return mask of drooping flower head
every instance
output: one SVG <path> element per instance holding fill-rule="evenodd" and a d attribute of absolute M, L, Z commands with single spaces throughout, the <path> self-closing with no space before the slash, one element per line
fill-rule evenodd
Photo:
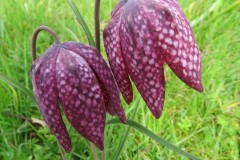
<path fill-rule="evenodd" d="M 112 115 L 117 114 L 123 122 L 127 122 L 125 116 L 119 97 L 119 92 L 116 83 L 108 66 L 103 59 L 97 49 L 75 42 L 66 42 L 61 44 L 56 37 L 54 32 L 50 28 L 42 26 L 36 29 L 33 38 L 33 57 L 36 58 L 35 52 L 36 38 L 40 30 L 48 30 L 55 38 L 55 43 L 40 57 L 34 61 L 31 67 L 31 74 L 34 94 L 36 98 L 39 108 L 44 119 L 50 128 L 52 132 L 65 149 L 66 151 L 70 151 L 71 145 L 70 139 L 67 131 L 62 119 L 59 105 L 60 103 L 68 120 L 75 129 L 84 137 L 92 142 L 102 150 L 103 150 L 104 146 L 103 142 L 104 134 L 106 111 L 110 112 Z"/>
<path fill-rule="evenodd" d="M 160 117 L 164 103 L 165 83 L 163 66 L 166 63 L 179 78 L 188 85 L 199 92 L 203 91 L 201 80 L 201 57 L 191 27 L 180 6 L 177 0 L 121 0 L 112 13 L 112 17 L 110 22 L 104 30 L 104 42 L 110 65 L 119 87 L 127 103 L 131 103 L 133 95 L 129 76 L 129 74 L 149 108 L 156 118 Z"/>

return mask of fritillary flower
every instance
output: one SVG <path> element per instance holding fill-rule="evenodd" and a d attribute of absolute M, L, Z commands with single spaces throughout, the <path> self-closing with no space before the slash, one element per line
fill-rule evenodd
<path fill-rule="evenodd" d="M 70 151 L 71 147 L 70 139 L 62 118 L 59 106 L 60 103 L 66 116 L 71 125 L 84 137 L 93 143 L 102 150 L 105 148 L 103 143 L 106 111 L 110 112 L 112 115 L 117 114 L 123 122 L 126 122 L 125 115 L 120 101 L 118 88 L 110 69 L 100 54 L 98 50 L 93 47 L 76 42 L 70 42 L 60 43 L 55 34 L 50 28 L 43 26 L 36 29 L 33 38 L 33 56 L 35 60 L 31 67 L 31 74 L 34 94 L 36 98 L 39 108 L 44 119 L 52 132 L 56 137 L 66 151 Z M 55 39 L 55 43 L 49 48 L 46 51 L 42 56 L 37 59 L 35 53 L 36 38 L 40 30 L 46 30 L 52 34 Z"/>
<path fill-rule="evenodd" d="M 110 22 L 104 30 L 104 43 L 112 71 L 115 77 L 121 92 L 127 103 L 131 103 L 133 96 L 131 84 L 129 77 L 130 76 L 149 108 L 156 118 L 160 117 L 164 103 L 165 86 L 164 69 L 165 62 L 179 78 L 189 86 L 197 91 L 202 92 L 203 90 L 201 79 L 201 58 L 192 29 L 177 0 L 121 0 L 112 13 L 112 17 Z"/>

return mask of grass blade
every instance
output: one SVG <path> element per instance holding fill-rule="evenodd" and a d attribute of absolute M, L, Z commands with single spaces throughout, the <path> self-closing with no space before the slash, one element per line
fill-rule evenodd
<path fill-rule="evenodd" d="M 218 0 L 214 2 L 207 12 L 203 13 L 200 17 L 198 17 L 195 19 L 191 21 L 191 26 L 193 27 L 203 21 L 206 17 L 212 13 L 217 6 L 221 1 L 222 0 Z"/>
<path fill-rule="evenodd" d="M 170 149 L 171 149 L 179 154 L 180 154 L 192 160 L 199 160 L 198 158 L 192 155 L 191 154 L 184 151 L 179 148 L 168 142 L 162 138 L 158 136 L 149 130 L 138 123 L 134 121 L 130 120 L 129 119 L 126 125 L 130 126 L 138 130 L 142 133 L 148 136 L 152 139 L 155 140 L 160 143 L 164 146 L 169 148 Z M 107 122 L 108 126 L 110 124 L 118 124 L 118 123 L 122 124 L 122 122 L 118 119 L 114 119 Z"/>
<path fill-rule="evenodd" d="M 86 34 L 90 45 L 92 46 L 96 46 L 94 39 L 88 27 L 81 14 L 77 8 L 76 5 L 73 0 L 67 0 L 68 2 L 68 3 L 73 11 L 78 21 L 84 30 Z"/>
<path fill-rule="evenodd" d="M 204 23 L 201 27 L 205 27 L 203 26 L 208 25 L 214 21 L 218 18 L 222 16 L 223 15 L 227 14 L 227 13 L 232 11 L 236 9 L 234 8 L 239 8 L 240 6 L 240 0 L 238 0 L 233 3 L 233 4 L 226 8 L 225 6 L 223 11 L 219 12 L 213 16 L 211 17 L 206 21 Z"/>
<path fill-rule="evenodd" d="M 0 73 L 0 80 L 16 88 L 22 92 L 34 101 L 35 101 L 35 98 L 32 92 L 31 91 L 21 84 L 13 80 L 12 80 L 6 76 L 4 74 Z"/>

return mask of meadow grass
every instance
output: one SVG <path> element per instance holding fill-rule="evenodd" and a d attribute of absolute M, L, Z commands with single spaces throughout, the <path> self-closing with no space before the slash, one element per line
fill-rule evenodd
<path fill-rule="evenodd" d="M 236 160 L 240 158 L 240 91 L 240 0 L 179 0 L 186 15 L 192 23 L 194 32 L 202 55 L 203 77 L 204 92 L 200 94 L 188 87 L 176 77 L 166 65 L 165 72 L 167 80 L 164 111 L 160 120 L 155 120 L 142 99 L 139 104 L 135 120 L 164 139 L 202 159 L 232 159 Z M 47 25 L 55 30 L 61 41 L 77 40 L 83 43 L 88 43 L 83 31 L 66 1 L 62 0 L 55 1 L 51 0 L 0 0 L 0 72 L 31 89 L 31 83 L 29 73 L 31 62 L 31 34 L 38 25 Z M 48 160 L 62 159 L 55 139 L 47 127 L 34 124 L 21 118 L 0 114 L 0 159 L 7 160 Z M 122 153 L 119 159 L 130 160 L 185 159 L 179 155 L 135 130 L 131 129 Z M 0 111 L 12 113 L 25 117 L 42 119 L 35 103 L 16 89 L 1 81 L 0 82 Z M 105 138 L 106 156 L 108 160 L 112 160 L 126 128 L 122 125 L 108 125 L 105 131 Z M 93 158 L 89 143 L 68 126 L 72 140 L 73 148 L 70 154 L 64 154 L 69 159 L 83 159 L 89 160 Z M 76 2 L 93 34 L 93 14 L 94 2 L 87 0 L 76 1 Z M 118 0 L 101 0 L 101 30 L 103 30 L 110 18 L 110 12 Z M 54 40 L 46 33 L 41 33 L 37 42 L 37 48 L 39 55 L 49 47 Z M 127 117 L 131 117 L 135 105 L 128 106 L 123 102 Z M 135 88 L 135 104 L 138 94 Z M 106 57 L 102 44 L 102 54 Z"/>

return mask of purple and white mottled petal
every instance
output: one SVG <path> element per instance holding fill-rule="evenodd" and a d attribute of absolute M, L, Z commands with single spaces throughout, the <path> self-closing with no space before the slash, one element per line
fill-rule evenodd
<path fill-rule="evenodd" d="M 87 63 L 82 57 L 70 50 L 65 49 L 61 47 L 56 63 L 56 67 L 57 87 L 59 95 L 60 101 L 62 104 L 65 113 L 69 121 L 74 128 L 84 137 L 93 143 L 97 146 L 102 150 L 105 148 L 103 142 L 104 136 L 105 118 L 106 114 L 104 106 L 104 101 L 102 95 L 100 86 L 96 78 L 94 73 L 90 67 Z"/>
<path fill-rule="evenodd" d="M 105 28 L 104 33 L 104 43 L 108 57 L 112 72 L 117 82 L 121 92 L 126 102 L 129 104 L 132 102 L 133 97 L 133 93 L 131 83 L 128 74 L 128 70 L 122 55 L 120 38 L 119 35 L 119 29 L 121 17 L 121 14 L 118 13 L 122 11 L 120 9 L 111 20 L 107 27 Z"/>
<path fill-rule="evenodd" d="M 96 77 L 98 81 L 101 88 L 101 91 L 103 95 L 104 100 L 105 108 L 108 113 L 113 116 L 114 115 L 116 115 L 116 112 L 114 106 L 110 103 L 111 101 L 110 102 L 110 97 L 109 93 L 103 83 L 104 82 L 101 82 L 100 78 L 95 74 Z"/>
<path fill-rule="evenodd" d="M 97 75 L 106 88 L 110 96 L 110 103 L 114 104 L 115 110 L 117 115 L 121 120 L 122 122 L 126 123 L 126 119 L 124 111 L 122 105 L 120 101 L 120 94 L 118 88 L 111 71 L 107 64 L 101 56 L 98 50 L 93 47 L 87 46 L 79 43 L 73 42 L 67 42 L 62 44 L 62 46 L 66 49 L 71 50 L 84 58 L 88 63 L 92 69 Z"/>
<path fill-rule="evenodd" d="M 146 15 L 148 16 L 148 19 L 155 19 L 152 21 L 152 27 L 156 31 L 152 34 L 158 36 L 158 44 L 161 49 L 161 54 L 163 54 L 165 59 L 167 63 L 173 71 L 181 80 L 194 89 L 198 91 L 202 92 L 203 90 L 201 79 L 201 57 L 196 42 L 193 32 L 189 23 L 177 1 L 172 0 L 168 0 L 164 1 L 160 0 L 151 1 L 147 0 L 147 3 L 142 1 L 142 4 L 145 8 Z"/>
<path fill-rule="evenodd" d="M 58 106 L 58 99 L 59 101 L 57 90 L 55 74 L 55 63 L 57 55 L 59 50 L 56 46 L 52 45 L 46 52 L 43 56 L 34 61 L 31 67 L 31 74 L 34 94 L 36 98 L 39 108 L 40 111 L 45 121 L 48 125 L 51 131 L 56 137 L 61 144 L 67 152 L 69 152 L 71 148 L 71 144 L 70 139 L 65 126 L 62 119 L 60 110 Z"/>
<path fill-rule="evenodd" d="M 165 81 L 164 78 L 163 65 L 164 61 L 163 57 L 159 53 L 159 48 L 156 43 L 156 38 L 152 34 L 151 29 L 149 25 L 149 21 L 143 11 L 139 8 L 138 3 L 132 0 L 132 4 L 130 1 L 126 4 L 125 12 L 120 29 L 120 35 L 122 47 L 123 54 L 128 68 L 129 68 L 130 75 L 135 84 L 146 103 L 149 108 L 156 118 L 159 118 L 162 112 L 162 108 L 164 103 Z"/>

